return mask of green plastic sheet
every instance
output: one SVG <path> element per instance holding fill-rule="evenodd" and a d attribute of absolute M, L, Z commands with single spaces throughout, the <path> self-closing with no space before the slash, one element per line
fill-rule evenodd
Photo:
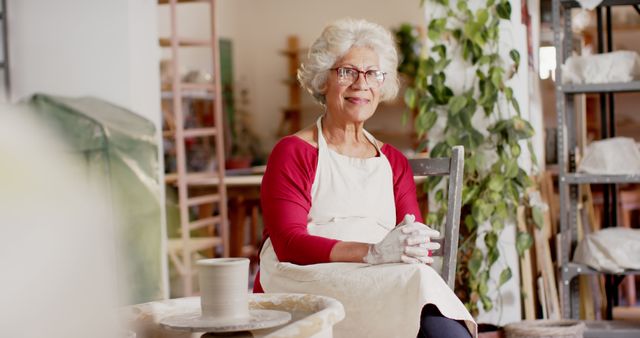
<path fill-rule="evenodd" d="M 55 131 L 69 147 L 69 152 L 80 159 L 85 166 L 79 178 L 92 180 L 101 186 L 101 192 L 111 204 L 110 210 L 117 243 L 118 274 L 122 284 L 118 288 L 125 293 L 127 303 L 139 303 L 163 298 L 165 293 L 163 289 L 162 248 L 161 195 L 162 186 L 159 181 L 158 147 L 155 134 L 156 130 L 152 122 L 132 112 L 99 99 L 90 97 L 76 98 L 59 97 L 37 94 L 25 103 L 29 111 Z"/>

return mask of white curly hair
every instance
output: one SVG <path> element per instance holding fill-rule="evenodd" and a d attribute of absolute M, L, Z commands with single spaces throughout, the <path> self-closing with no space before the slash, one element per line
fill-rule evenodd
<path fill-rule="evenodd" d="M 344 18 L 334 22 L 325 27 L 319 38 L 314 42 L 309 51 L 307 61 L 298 68 L 297 77 L 302 87 L 306 89 L 321 105 L 326 105 L 326 98 L 324 92 L 329 71 L 339 59 L 343 57 L 352 47 L 369 47 L 378 55 L 380 63 L 380 70 L 386 73 L 384 83 L 380 89 L 381 101 L 395 99 L 399 89 L 399 82 L 397 73 L 398 57 L 395 41 L 391 33 L 381 25 L 361 19 Z"/>

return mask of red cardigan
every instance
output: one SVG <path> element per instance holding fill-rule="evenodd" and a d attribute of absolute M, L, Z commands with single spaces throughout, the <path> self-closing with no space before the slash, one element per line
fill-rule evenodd
<path fill-rule="evenodd" d="M 261 202 L 264 226 L 263 239 L 270 238 L 276 255 L 280 261 L 303 265 L 330 262 L 330 252 L 338 240 L 310 235 L 307 231 L 308 214 L 311 207 L 311 189 L 315 176 L 318 159 L 318 149 L 296 136 L 287 136 L 280 140 L 274 148 L 269 158 L 261 186 Z M 396 213 L 396 224 L 401 222 L 405 214 L 415 214 L 416 221 L 423 222 L 416 198 L 416 189 L 412 172 L 407 160 L 399 150 L 385 143 L 381 149 L 389 161 L 393 172 L 393 184 Z M 254 285 L 254 292 L 263 292 L 257 274 Z"/>

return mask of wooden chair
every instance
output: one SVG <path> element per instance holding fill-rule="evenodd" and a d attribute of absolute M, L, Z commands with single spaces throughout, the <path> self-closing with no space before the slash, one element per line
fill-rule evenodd
<path fill-rule="evenodd" d="M 433 158 L 413 159 L 409 160 L 414 176 L 449 176 L 448 182 L 447 205 L 447 212 L 444 229 L 442 237 L 433 240 L 441 244 L 441 248 L 432 253 L 433 256 L 442 256 L 442 266 L 441 275 L 450 288 L 454 290 L 455 282 L 455 276 L 457 260 L 459 225 L 460 225 L 461 199 L 463 170 L 464 164 L 464 146 L 456 146 L 452 148 L 452 153 L 451 157 L 443 158 Z"/>

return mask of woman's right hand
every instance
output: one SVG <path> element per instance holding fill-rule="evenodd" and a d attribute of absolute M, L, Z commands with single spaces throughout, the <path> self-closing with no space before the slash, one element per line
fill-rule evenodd
<path fill-rule="evenodd" d="M 431 242 L 430 237 L 439 237 L 439 232 L 430 228 L 422 223 L 416 222 L 413 215 L 407 214 L 402 222 L 395 227 L 383 240 L 378 243 L 369 245 L 368 253 L 363 259 L 364 263 L 373 264 L 396 263 L 398 262 L 431 264 L 433 260 L 429 255 L 429 250 L 436 250 L 441 246 L 437 243 Z"/>

